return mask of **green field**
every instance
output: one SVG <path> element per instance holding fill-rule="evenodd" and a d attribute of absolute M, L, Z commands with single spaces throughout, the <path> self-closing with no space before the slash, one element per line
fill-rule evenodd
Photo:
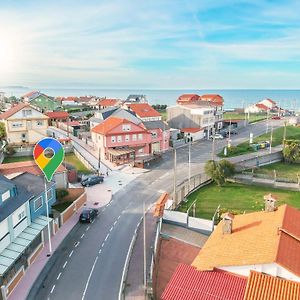
<path fill-rule="evenodd" d="M 162 110 L 156 110 L 161 114 L 163 121 L 165 121 L 167 120 L 167 113 L 166 109 Z"/>
<path fill-rule="evenodd" d="M 277 204 L 279 205 L 287 203 L 292 206 L 300 208 L 300 193 L 298 192 L 282 190 L 266 187 L 258 186 L 251 186 L 233 183 L 226 183 L 225 187 L 219 187 L 214 184 L 211 184 L 196 191 L 188 197 L 188 201 L 180 206 L 178 210 L 185 213 L 190 206 L 196 199 L 196 217 L 199 217 L 207 219 L 211 219 L 219 204 L 221 209 L 226 209 L 239 212 L 239 213 L 255 211 L 261 211 L 264 207 L 264 203 L 263 196 L 269 193 L 276 195 L 279 199 Z M 190 215 L 192 215 L 192 208 L 190 211 Z"/>
<path fill-rule="evenodd" d="M 18 157 L 5 157 L 4 161 L 2 162 L 5 163 L 21 162 L 26 161 L 31 161 L 33 160 L 33 156 L 22 156 Z"/>
<path fill-rule="evenodd" d="M 300 174 L 300 164 L 287 164 L 283 162 L 279 162 L 260 167 L 254 170 L 255 173 L 260 174 L 269 175 L 267 176 L 273 177 L 274 175 L 274 169 L 276 172 L 276 176 L 282 178 L 293 179 L 297 180 L 297 174 Z"/>
<path fill-rule="evenodd" d="M 74 153 L 67 153 L 65 156 L 65 163 L 72 165 L 76 170 L 77 168 L 77 172 L 84 174 L 89 174 L 94 173 L 86 167 L 76 156 Z"/>
<path fill-rule="evenodd" d="M 253 148 L 249 146 L 249 142 L 248 141 L 232 147 L 227 156 L 228 157 L 230 157 L 248 153 L 255 152 Z M 295 140 L 300 140 L 300 127 L 288 126 L 286 128 L 286 139 Z M 284 132 L 284 127 L 276 128 L 273 132 L 272 145 L 273 147 L 282 144 Z M 270 130 L 267 134 L 263 134 L 253 139 L 254 143 L 257 143 L 265 141 L 270 141 L 271 139 L 271 133 Z M 218 154 L 218 156 L 223 157 L 224 157 L 223 151 Z"/>
<path fill-rule="evenodd" d="M 249 123 L 259 122 L 258 121 L 264 120 L 267 118 L 267 114 L 249 114 L 249 121 L 248 118 L 248 114 L 239 113 L 225 112 L 224 115 L 224 119 L 230 119 L 235 120 L 240 119 L 245 120 L 245 116 Z"/>

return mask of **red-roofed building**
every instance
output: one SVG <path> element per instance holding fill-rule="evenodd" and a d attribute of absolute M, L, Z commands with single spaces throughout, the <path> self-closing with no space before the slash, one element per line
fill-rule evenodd
<path fill-rule="evenodd" d="M 170 281 L 164 291 L 161 297 L 162 300 L 236 300 L 243 300 L 246 288 L 247 278 L 234 275 L 229 273 L 218 271 L 199 271 L 195 268 L 189 265 L 179 264 L 176 269 Z"/>
<path fill-rule="evenodd" d="M 152 106 L 147 103 L 139 103 L 137 104 L 126 104 L 126 106 L 129 110 L 133 111 L 136 115 L 138 117 L 143 121 L 158 121 L 162 119 L 162 117 L 160 113 L 155 110 Z"/>
<path fill-rule="evenodd" d="M 69 117 L 69 113 L 65 111 L 55 111 L 53 112 L 47 112 L 46 114 L 49 118 L 49 125 L 55 126 L 58 127 L 58 122 L 67 122 L 67 121 Z"/>
<path fill-rule="evenodd" d="M 201 100 L 200 96 L 196 94 L 184 94 L 180 96 L 179 97 L 177 100 L 177 104 L 183 105 L 188 104 L 196 103 L 200 100 Z"/>
<path fill-rule="evenodd" d="M 104 109 L 108 107 L 119 106 L 121 105 L 121 100 L 117 99 L 110 99 L 107 98 L 99 100 L 98 105 L 99 109 Z"/>
<path fill-rule="evenodd" d="M 1 174 L 9 178 L 12 178 L 22 173 L 28 172 L 29 173 L 36 175 L 43 175 L 42 171 L 40 169 L 34 161 L 22 161 L 24 162 L 19 162 L 0 164 L 0 174 Z M 53 178 L 56 183 L 56 187 L 59 188 L 65 188 L 68 186 L 67 169 L 61 164 L 55 172 L 55 173 Z"/>
<path fill-rule="evenodd" d="M 183 131 L 184 135 L 186 138 L 191 137 L 193 142 L 194 141 L 200 140 L 204 138 L 204 129 L 202 128 L 197 127 L 193 127 L 191 128 L 182 128 L 181 131 L 182 133 Z"/>
<path fill-rule="evenodd" d="M 200 97 L 202 101 L 206 101 L 210 103 L 211 104 L 218 106 L 223 106 L 224 102 L 224 101 L 223 97 L 218 94 L 207 94 L 200 96 Z"/>
<path fill-rule="evenodd" d="M 146 156 L 151 154 L 151 133 L 149 133 L 143 124 L 138 125 L 126 119 L 114 117 L 109 117 L 100 124 L 91 129 L 92 139 L 95 146 L 100 153 L 102 159 L 104 158 L 117 165 L 134 161 L 136 157 Z"/>

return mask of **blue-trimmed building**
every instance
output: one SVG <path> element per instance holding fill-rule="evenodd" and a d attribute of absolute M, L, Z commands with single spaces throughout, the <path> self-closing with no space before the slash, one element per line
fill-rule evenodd
<path fill-rule="evenodd" d="M 52 222 L 52 219 L 46 217 L 46 208 L 44 184 L 43 177 L 38 176 L 28 173 L 24 173 L 10 179 L 0 175 L 0 282 L 1 290 L 0 299 L 5 299 L 17 284 L 24 274 L 28 266 L 33 262 L 44 245 L 44 237 L 47 238 L 46 232 L 48 220 Z M 55 194 L 55 183 L 50 181 L 47 185 L 49 212 L 51 211 L 51 205 L 56 201 Z"/>

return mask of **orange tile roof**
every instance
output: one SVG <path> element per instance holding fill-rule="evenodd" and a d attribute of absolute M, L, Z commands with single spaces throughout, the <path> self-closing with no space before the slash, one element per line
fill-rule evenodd
<path fill-rule="evenodd" d="M 236 215 L 233 221 L 233 229 L 232 234 L 223 234 L 222 229 L 223 221 L 220 222 L 194 261 L 193 266 L 200 270 L 211 270 L 215 268 L 227 266 L 237 266 L 272 263 L 276 263 L 300 277 L 300 211 L 287 205 L 283 205 L 273 212 L 268 212 L 262 211 L 240 215 Z"/>
<path fill-rule="evenodd" d="M 255 105 L 257 107 L 263 110 L 268 110 L 269 109 L 266 105 L 259 103 Z"/>
<path fill-rule="evenodd" d="M 137 116 L 141 118 L 148 117 L 157 117 L 161 116 L 160 113 L 155 110 L 152 106 L 147 103 L 139 103 L 137 104 L 128 104 L 129 109 L 136 113 Z"/>
<path fill-rule="evenodd" d="M 101 100 L 97 103 L 101 106 L 107 107 L 110 106 L 115 106 L 119 101 L 116 99 L 103 99 Z"/>
<path fill-rule="evenodd" d="M 20 173 L 27 172 L 36 175 L 40 175 L 43 173 L 42 172 L 39 167 L 38 167 L 34 161 L 25 161 L 23 162 L 18 162 L 10 163 L 0 164 L 0 173 L 4 175 L 9 175 L 15 173 Z M 60 165 L 56 171 L 55 173 L 60 173 L 66 171 L 66 168 L 62 165 Z"/>
<path fill-rule="evenodd" d="M 22 96 L 23 98 L 28 97 L 30 97 L 37 93 L 39 93 L 39 91 L 33 91 L 29 92 L 25 94 Z"/>
<path fill-rule="evenodd" d="M 30 104 L 26 103 L 20 103 L 15 106 L 14 106 L 5 112 L 1 114 L 0 115 L 0 119 L 5 120 L 13 115 L 24 108 L 28 106 L 30 106 Z"/>
<path fill-rule="evenodd" d="M 207 94 L 200 96 L 202 101 L 207 101 L 212 102 L 218 105 L 223 105 L 224 101 L 223 97 L 217 94 Z"/>
<path fill-rule="evenodd" d="M 52 112 L 47 112 L 46 114 L 49 118 L 54 119 L 58 119 L 62 118 L 64 119 L 69 117 L 69 116 L 68 112 L 62 111 L 56 111 Z"/>
<path fill-rule="evenodd" d="M 244 300 L 300 300 L 300 283 L 282 279 L 280 278 L 253 271 L 252 270 L 248 279 Z"/>
<path fill-rule="evenodd" d="M 190 133 L 194 133 L 205 130 L 202 128 L 182 128 L 181 131 L 183 132 Z"/>

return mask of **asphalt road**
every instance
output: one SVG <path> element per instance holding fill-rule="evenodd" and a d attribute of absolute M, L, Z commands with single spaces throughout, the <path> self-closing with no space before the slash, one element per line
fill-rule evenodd
<path fill-rule="evenodd" d="M 143 200 L 147 206 L 156 201 L 162 191 L 172 191 L 173 183 L 173 152 L 164 153 L 163 161 L 156 165 L 152 171 L 141 175 L 117 192 L 110 203 L 100 211 L 99 217 L 91 224 L 77 224 L 58 249 L 59 253 L 58 258 L 38 291 L 31 299 L 44 299 L 71 300 L 84 299 L 91 300 L 95 299 L 114 300 L 118 299 L 118 295 L 123 268 L 130 243 L 135 230 L 143 215 Z M 206 161 L 211 158 L 212 141 L 202 141 L 191 146 L 191 166 L 192 174 L 200 173 Z M 188 160 L 187 147 L 177 149 L 177 183 L 181 182 L 188 177 Z M 238 135 L 232 136 L 233 144 L 239 143 L 249 137 L 250 128 L 246 128 Z M 261 122 L 250 127 L 255 136 L 265 132 L 265 123 Z M 216 152 L 217 154 L 228 141 L 219 139 L 216 143 Z M 282 121 L 272 121 L 275 128 L 282 125 Z"/>

